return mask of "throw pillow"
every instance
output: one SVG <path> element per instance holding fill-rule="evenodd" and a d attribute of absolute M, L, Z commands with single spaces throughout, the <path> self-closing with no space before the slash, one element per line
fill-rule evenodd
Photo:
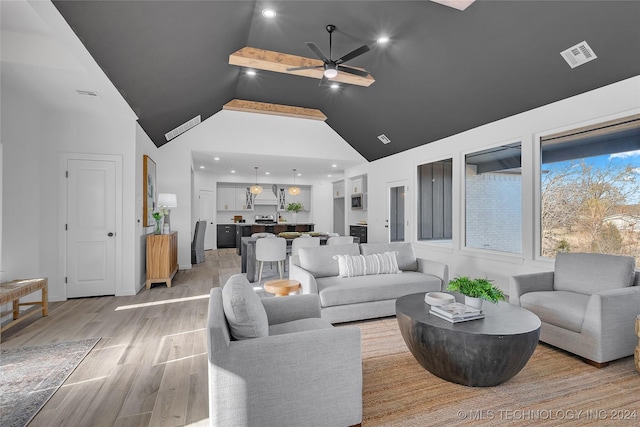
<path fill-rule="evenodd" d="M 268 320 L 266 312 L 260 298 L 244 275 L 237 274 L 230 277 L 222 289 L 223 305 L 224 310 L 231 334 L 235 339 L 240 340 L 268 336 Z"/>
<path fill-rule="evenodd" d="M 368 275 L 387 274 L 392 274 L 403 273 L 398 267 L 396 256 L 398 252 L 392 251 L 382 253 L 366 255 L 335 255 L 333 258 L 338 261 L 339 273 L 339 277 L 351 277 Z"/>

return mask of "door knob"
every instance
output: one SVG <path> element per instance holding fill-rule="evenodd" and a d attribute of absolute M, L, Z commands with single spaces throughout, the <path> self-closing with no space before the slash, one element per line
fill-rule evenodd
<path fill-rule="evenodd" d="M 116 233 L 110 232 L 108 233 L 108 237 L 113 237 L 115 234 Z"/>

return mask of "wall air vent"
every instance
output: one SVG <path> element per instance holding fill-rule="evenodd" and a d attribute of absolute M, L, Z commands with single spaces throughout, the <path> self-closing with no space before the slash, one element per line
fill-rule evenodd
<path fill-rule="evenodd" d="M 192 128 L 197 125 L 201 123 L 201 116 L 199 115 L 192 119 L 167 133 L 165 135 L 166 140 L 169 141 L 174 138 Z"/>
<path fill-rule="evenodd" d="M 391 141 L 386 135 L 382 134 L 377 137 L 383 144 L 387 144 L 391 142 Z"/>
<path fill-rule="evenodd" d="M 580 43 L 561 52 L 561 55 L 569 65 L 572 69 L 577 67 L 597 58 L 596 54 L 594 52 L 587 43 L 588 42 L 584 41 Z"/>

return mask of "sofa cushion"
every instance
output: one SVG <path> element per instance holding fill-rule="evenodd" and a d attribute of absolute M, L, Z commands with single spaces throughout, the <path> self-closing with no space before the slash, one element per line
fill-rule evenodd
<path fill-rule="evenodd" d="M 398 252 L 394 251 L 379 254 L 363 255 L 334 255 L 334 259 L 338 261 L 339 271 L 339 276 L 344 278 L 367 275 L 386 274 L 395 274 L 403 272 L 398 267 L 396 256 Z"/>
<path fill-rule="evenodd" d="M 391 243 L 364 243 L 360 245 L 360 250 L 363 255 L 368 255 L 376 253 L 382 253 L 392 251 L 397 251 L 397 261 L 399 269 L 403 271 L 417 271 L 418 265 L 413 245 L 411 242 L 393 242 Z"/>
<path fill-rule="evenodd" d="M 269 326 L 269 336 L 278 335 L 320 329 L 330 328 L 334 327 L 328 322 L 320 318 L 305 318 Z"/>
<path fill-rule="evenodd" d="M 580 253 L 558 253 L 556 256 L 554 274 L 554 290 L 559 291 L 570 291 L 589 295 L 602 291 L 632 286 L 635 272 L 635 260 L 631 257 L 600 254 Z"/>
<path fill-rule="evenodd" d="M 300 267 L 306 270 L 317 278 L 331 276 L 339 276 L 338 260 L 332 259 L 334 255 L 344 254 L 345 255 L 358 255 L 360 252 L 358 244 L 351 244 L 324 246 L 309 248 L 301 248 L 299 251 L 299 257 Z"/>
<path fill-rule="evenodd" d="M 580 333 L 586 309 L 590 296 L 585 294 L 565 291 L 542 291 L 525 293 L 520 298 L 520 306 L 534 313 L 544 322 L 579 333 Z"/>
<path fill-rule="evenodd" d="M 403 272 L 403 274 L 391 274 L 342 278 L 338 276 L 317 279 L 318 292 L 322 307 L 361 303 L 395 299 L 408 294 L 422 292 L 441 291 L 442 282 L 438 277 L 418 272 Z"/>
<path fill-rule="evenodd" d="M 238 340 L 260 337 L 265 337 L 269 335 L 269 328 L 267 314 L 261 302 L 259 297 L 244 275 L 237 274 L 230 277 L 222 289 L 223 305 L 224 312 L 230 329 L 231 335 Z"/>

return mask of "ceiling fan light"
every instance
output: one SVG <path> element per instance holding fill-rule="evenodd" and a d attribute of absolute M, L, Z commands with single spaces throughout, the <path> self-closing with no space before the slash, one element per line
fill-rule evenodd
<path fill-rule="evenodd" d="M 338 75 L 338 70 L 335 68 L 326 68 L 324 71 L 324 76 L 329 79 L 334 78 Z"/>

